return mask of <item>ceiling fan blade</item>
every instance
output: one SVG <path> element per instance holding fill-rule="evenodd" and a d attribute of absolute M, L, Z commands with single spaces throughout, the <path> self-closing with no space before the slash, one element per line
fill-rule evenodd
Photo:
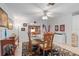
<path fill-rule="evenodd" d="M 42 3 L 39 3 L 39 4 L 33 4 L 35 7 L 39 8 L 41 11 L 44 11 L 43 8 L 40 5 L 44 5 Z M 39 4 L 41 4 L 39 5 Z"/>
<path fill-rule="evenodd" d="M 48 10 L 48 12 L 50 12 L 64 5 L 64 3 L 60 4 L 62 3 L 56 3 L 53 5 L 49 5 L 50 7 Z"/>
<path fill-rule="evenodd" d="M 47 16 L 50 17 L 56 17 L 62 15 L 63 15 L 63 13 L 57 12 L 52 12 L 54 13 L 50 12 L 52 13 L 47 13 Z"/>

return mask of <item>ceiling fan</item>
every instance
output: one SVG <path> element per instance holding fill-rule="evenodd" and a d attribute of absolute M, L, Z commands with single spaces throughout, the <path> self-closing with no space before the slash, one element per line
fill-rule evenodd
<path fill-rule="evenodd" d="M 49 13 L 48 15 L 49 10 L 51 7 L 47 10 L 43 10 L 44 15 L 42 17 L 43 20 L 47 20 L 49 16 L 50 17 Z M 48 6 L 52 6 L 56 3 L 48 3 L 47 6 L 50 7 Z"/>
<path fill-rule="evenodd" d="M 42 8 L 38 5 L 34 5 L 37 7 L 42 11 L 42 15 L 39 16 L 41 16 L 43 20 L 47 20 L 48 18 L 52 17 L 52 16 L 49 10 L 53 8 L 52 7 L 56 4 L 54 3 L 48 3 L 44 6 L 48 8 L 44 9 Z"/>
<path fill-rule="evenodd" d="M 55 12 L 55 8 L 54 10 L 53 7 L 58 6 L 60 6 L 54 3 L 48 3 L 46 4 L 34 4 L 35 7 L 40 8 L 36 11 L 38 11 L 36 15 L 38 17 L 40 17 L 44 20 L 48 20 L 50 18 L 54 18 L 52 17 L 57 16 L 61 14 L 59 12 Z M 53 11 L 54 11 L 54 12 L 53 13 Z"/>

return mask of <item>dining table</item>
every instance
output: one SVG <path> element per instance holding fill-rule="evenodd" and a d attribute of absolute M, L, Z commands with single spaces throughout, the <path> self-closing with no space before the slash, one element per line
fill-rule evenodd
<path fill-rule="evenodd" d="M 31 41 L 32 45 L 38 45 L 43 43 L 45 41 L 41 39 L 34 39 Z"/>
<path fill-rule="evenodd" d="M 47 46 L 43 44 L 47 43 L 42 39 L 33 39 L 32 41 L 31 39 L 31 44 L 32 46 L 30 47 L 36 46 L 38 47 L 38 53 L 40 53 L 40 49 L 42 49 L 43 50 L 43 54 L 44 56 L 45 52 L 43 49 L 45 48 L 43 47 Z M 26 42 L 29 43 L 29 42 L 30 41 Z M 46 49 L 48 49 L 47 47 Z M 32 48 L 30 48 L 30 49 L 31 49 Z"/>

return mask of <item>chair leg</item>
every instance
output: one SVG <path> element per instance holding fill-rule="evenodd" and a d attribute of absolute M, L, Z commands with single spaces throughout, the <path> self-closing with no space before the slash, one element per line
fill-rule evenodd
<path fill-rule="evenodd" d="M 44 51 L 43 49 L 43 56 L 48 56 L 49 55 L 49 51 Z"/>
<path fill-rule="evenodd" d="M 52 57 L 53 52 L 51 49 L 51 55 Z"/>
<path fill-rule="evenodd" d="M 40 56 L 40 47 L 38 47 L 38 53 Z"/>
<path fill-rule="evenodd" d="M 43 55 L 44 57 L 45 52 L 43 49 Z"/>

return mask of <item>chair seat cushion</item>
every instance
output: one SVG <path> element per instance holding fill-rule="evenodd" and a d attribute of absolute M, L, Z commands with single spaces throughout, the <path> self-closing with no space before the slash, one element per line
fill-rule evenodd
<path fill-rule="evenodd" d="M 51 46 L 47 47 L 47 45 L 45 44 L 40 44 L 40 48 L 44 50 L 50 50 L 51 48 Z"/>

